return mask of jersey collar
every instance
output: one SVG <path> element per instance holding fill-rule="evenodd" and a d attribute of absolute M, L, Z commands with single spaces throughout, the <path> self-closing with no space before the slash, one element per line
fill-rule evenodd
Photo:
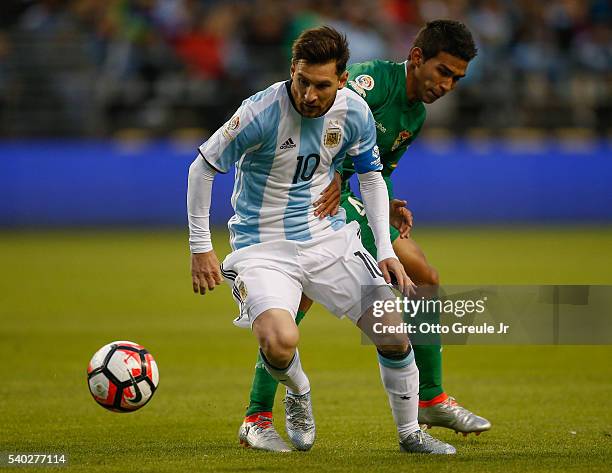
<path fill-rule="evenodd" d="M 290 79 L 285 82 L 285 87 L 291 104 L 294 110 L 300 115 L 301 115 L 298 110 L 291 92 L 291 86 L 292 80 Z"/>
<path fill-rule="evenodd" d="M 417 100 L 413 101 L 410 101 L 407 94 L 407 83 L 406 85 L 407 77 L 407 65 L 408 61 L 404 61 L 403 64 L 404 75 L 403 76 L 403 84 L 401 96 L 402 100 L 402 110 L 410 110 L 416 106 L 421 102 Z"/>

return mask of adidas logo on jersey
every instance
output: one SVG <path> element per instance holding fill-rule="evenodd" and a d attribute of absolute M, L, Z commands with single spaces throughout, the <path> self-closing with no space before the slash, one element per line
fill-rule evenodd
<path fill-rule="evenodd" d="M 289 138 L 288 140 L 283 143 L 280 147 L 281 150 L 290 149 L 292 149 L 296 147 L 296 145 L 293 141 L 292 138 Z"/>

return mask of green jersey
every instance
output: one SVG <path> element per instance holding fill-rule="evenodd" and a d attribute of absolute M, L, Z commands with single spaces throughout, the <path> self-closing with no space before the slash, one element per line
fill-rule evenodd
<path fill-rule="evenodd" d="M 350 89 L 359 94 L 366 101 L 374 116 L 377 132 L 377 143 L 383 168 L 382 174 L 386 182 L 390 200 L 394 196 L 390 176 L 406 149 L 414 140 L 420 131 L 426 116 L 425 108 L 422 102 L 409 102 L 406 89 L 406 63 L 397 63 L 386 61 L 376 60 L 368 62 L 354 64 L 348 67 L 349 77 L 347 85 Z M 343 161 L 342 188 L 343 193 L 350 193 L 350 189 L 348 179 L 355 173 L 352 161 L 349 157 Z"/>

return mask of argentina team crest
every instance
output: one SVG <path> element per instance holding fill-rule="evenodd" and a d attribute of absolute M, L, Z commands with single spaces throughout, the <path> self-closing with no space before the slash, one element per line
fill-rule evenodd
<path fill-rule="evenodd" d="M 336 121 L 331 121 L 325 131 L 324 140 L 324 146 L 329 148 L 333 148 L 339 145 L 341 141 L 342 131 L 340 125 Z"/>
<path fill-rule="evenodd" d="M 245 301 L 248 295 L 248 292 L 245 284 L 242 280 L 238 280 L 236 285 L 238 290 L 238 292 L 242 301 Z"/>
<path fill-rule="evenodd" d="M 402 130 L 399 134 L 391 148 L 391 151 L 395 151 L 398 148 L 407 140 L 412 136 L 411 132 L 407 130 Z"/>

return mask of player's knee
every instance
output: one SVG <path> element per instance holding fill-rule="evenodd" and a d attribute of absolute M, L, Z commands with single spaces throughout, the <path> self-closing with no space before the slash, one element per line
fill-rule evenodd
<path fill-rule="evenodd" d="M 259 339 L 260 346 L 264 354 L 270 363 L 281 368 L 289 364 L 295 353 L 296 348 L 299 341 L 299 334 L 298 330 L 287 329 L 283 330 L 276 330 Z"/>
<path fill-rule="evenodd" d="M 428 266 L 427 271 L 426 269 L 424 276 L 424 280 L 420 283 L 427 286 L 439 286 L 440 282 L 439 278 L 439 274 L 437 270 L 433 267 L 432 266 Z"/>

